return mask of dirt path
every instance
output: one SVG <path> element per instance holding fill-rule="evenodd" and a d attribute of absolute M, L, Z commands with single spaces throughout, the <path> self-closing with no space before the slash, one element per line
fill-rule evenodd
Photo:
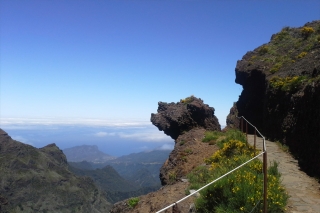
<path fill-rule="evenodd" d="M 282 183 L 285 187 L 290 197 L 288 202 L 287 209 L 287 213 L 320 213 L 320 184 L 316 180 L 312 178 L 302 171 L 301 171 L 297 161 L 289 154 L 281 150 L 277 144 L 266 140 L 268 162 L 276 161 L 280 163 L 278 168 L 282 175 Z M 262 150 L 262 139 L 257 137 L 257 148 Z M 253 135 L 248 135 L 248 142 L 253 145 L 254 137 Z"/>

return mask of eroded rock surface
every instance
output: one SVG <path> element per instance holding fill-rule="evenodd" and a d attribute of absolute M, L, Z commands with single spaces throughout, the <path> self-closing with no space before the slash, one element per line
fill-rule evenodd
<path fill-rule="evenodd" d="M 238 112 L 236 103 L 235 102 L 233 106 L 230 110 L 230 113 L 228 115 L 226 120 L 227 128 L 238 129 L 240 128 L 240 119 L 238 117 Z"/>
<path fill-rule="evenodd" d="M 174 150 L 170 153 L 169 157 L 160 170 L 160 178 L 162 185 L 172 184 L 179 180 L 183 178 L 195 168 L 200 165 L 204 163 L 204 159 L 209 157 L 219 148 L 215 145 L 210 145 L 207 143 L 202 142 L 206 130 L 202 128 L 195 128 L 181 135 L 177 138 Z"/>
<path fill-rule="evenodd" d="M 294 28 L 285 27 L 279 33 L 272 35 L 271 41 L 245 54 L 242 59 L 238 62 L 235 70 L 237 83 L 243 86 L 243 90 L 236 104 L 239 116 L 244 116 L 253 124 L 268 138 L 281 141 L 290 147 L 290 151 L 294 154 L 299 161 L 300 166 L 311 175 L 316 175 L 320 176 L 320 126 L 319 122 L 320 118 L 320 21 L 309 22 L 304 27 Z"/>
<path fill-rule="evenodd" d="M 217 118 L 214 114 L 214 108 L 204 104 L 202 100 L 195 97 L 191 96 L 177 103 L 172 103 L 158 102 L 158 109 L 156 114 L 152 113 L 151 116 L 151 122 L 161 131 L 168 135 L 175 140 L 180 135 L 187 131 L 192 129 L 201 127 L 208 130 L 221 130 L 221 128 Z"/>

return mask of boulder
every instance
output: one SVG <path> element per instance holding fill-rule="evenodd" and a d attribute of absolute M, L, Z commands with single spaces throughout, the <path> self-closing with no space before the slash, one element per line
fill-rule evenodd
<path fill-rule="evenodd" d="M 176 103 L 172 103 L 158 102 L 158 109 L 156 114 L 152 113 L 151 116 L 151 121 L 153 125 L 157 126 L 160 131 L 162 131 L 169 136 L 175 140 L 179 137 L 178 136 L 194 128 L 203 128 L 207 130 L 216 130 L 220 131 L 221 127 L 216 116 L 214 114 L 214 108 L 204 104 L 202 100 L 193 96 L 188 97 Z"/>

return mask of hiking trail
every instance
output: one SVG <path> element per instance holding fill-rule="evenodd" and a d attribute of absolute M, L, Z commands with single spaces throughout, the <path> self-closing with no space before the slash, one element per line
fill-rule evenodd
<path fill-rule="evenodd" d="M 300 168 L 297 160 L 292 157 L 289 153 L 285 152 L 274 142 L 266 140 L 267 158 L 268 164 L 271 162 L 276 161 L 279 163 L 278 168 L 281 174 L 282 184 L 284 185 L 289 196 L 287 207 L 287 213 L 320 213 L 320 185 L 317 180 L 309 176 L 304 172 Z M 262 150 L 262 138 L 256 137 L 256 143 L 257 149 Z M 253 145 L 254 141 L 254 135 L 248 135 L 248 140 L 249 144 Z M 262 155 L 261 158 L 262 161 Z"/>

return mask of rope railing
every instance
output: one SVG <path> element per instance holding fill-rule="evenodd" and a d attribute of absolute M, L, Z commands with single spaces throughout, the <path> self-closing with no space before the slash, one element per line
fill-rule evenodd
<path fill-rule="evenodd" d="M 237 118 L 241 119 L 240 124 L 241 122 L 240 128 L 243 132 L 243 120 L 247 121 L 246 122 L 246 134 L 247 136 L 248 128 L 247 124 L 251 125 L 255 130 L 254 139 L 254 147 L 255 149 L 256 141 L 256 133 L 257 131 L 262 138 L 263 140 L 263 151 L 249 160 L 235 168 L 223 175 L 209 183 L 197 190 L 193 192 L 179 200 L 156 212 L 156 213 L 160 213 L 170 208 L 175 206 L 186 199 L 197 193 L 210 185 L 223 178 L 242 167 L 243 166 L 257 158 L 263 155 L 263 178 L 264 176 L 263 198 L 264 202 L 263 213 L 267 213 L 267 153 L 266 149 L 265 138 L 258 130 L 258 129 L 242 116 Z M 256 205 L 251 212 L 253 212 L 261 200 L 256 204 Z"/>

